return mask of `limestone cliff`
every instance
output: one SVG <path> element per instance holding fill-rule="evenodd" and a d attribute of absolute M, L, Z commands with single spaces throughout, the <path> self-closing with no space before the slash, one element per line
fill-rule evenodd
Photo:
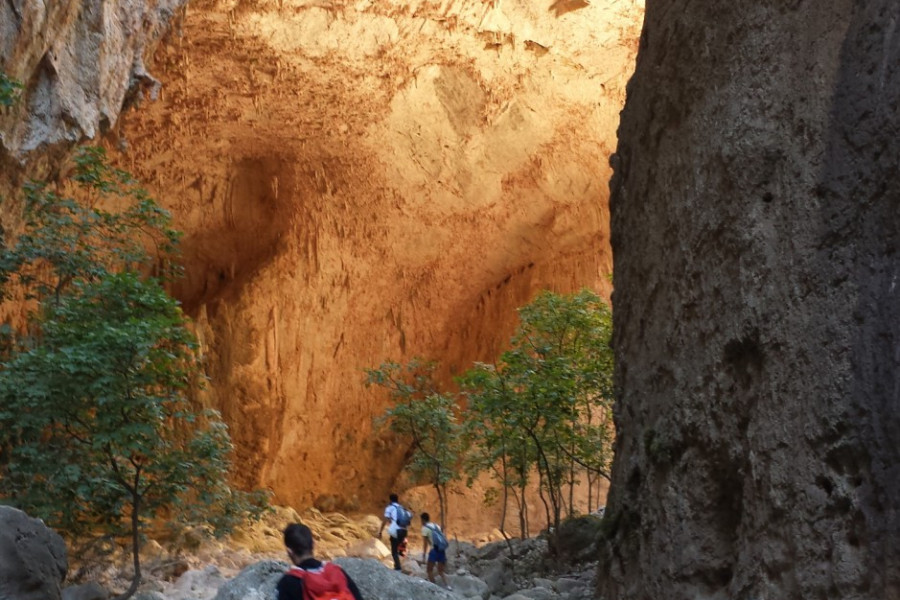
<path fill-rule="evenodd" d="M 0 64 L 29 87 L 6 147 L 14 156 L 107 129 L 118 161 L 145 182 L 184 231 L 185 280 L 174 290 L 198 324 L 211 382 L 206 401 L 222 410 L 236 442 L 243 483 L 272 487 L 278 500 L 303 507 L 322 494 L 337 508 L 378 504 L 396 479 L 405 449 L 373 433 L 371 418 L 385 409 L 386 397 L 363 387 L 363 369 L 389 359 L 404 361 L 417 355 L 440 360 L 448 377 L 467 368 L 473 359 L 492 360 L 508 339 L 515 322 L 515 309 L 544 287 L 566 292 L 587 286 L 608 294 L 611 267 L 607 205 L 608 159 L 636 48 L 642 5 L 620 0 L 593 3 L 563 0 L 538 5 L 524 0 L 427 2 L 380 0 L 197 0 L 176 14 L 176 29 L 147 61 L 162 86 L 156 100 L 117 120 L 114 109 L 131 95 L 138 100 L 156 89 L 152 79 L 142 79 L 139 41 L 124 43 L 120 70 L 112 74 L 100 55 L 65 54 L 96 65 L 93 93 L 58 94 L 55 125 L 42 139 L 31 134 L 42 77 L 63 81 L 69 68 L 53 67 L 54 34 L 48 33 L 31 63 L 5 49 Z M 87 5 L 57 18 L 74 24 L 93 14 Z M 174 8 L 131 3 L 141 9 L 123 22 Z M 78 25 L 88 40 L 114 42 L 96 28 Z M 105 104 L 97 101 L 106 78 L 119 82 Z M 16 47 L 28 45 L 29 30 L 20 24 Z M 105 19 L 117 4 L 95 3 Z"/>
<path fill-rule="evenodd" d="M 622 116 L 612 189 L 613 248 L 616 256 L 615 337 L 620 395 L 616 411 L 619 434 L 609 505 L 611 545 L 601 571 L 601 596 L 611 599 L 798 598 L 900 598 L 900 413 L 896 410 L 900 380 L 900 304 L 897 299 L 900 189 L 897 103 L 900 96 L 900 51 L 895 30 L 899 5 L 885 0 L 812 3 L 649 0 L 636 71 Z"/>
<path fill-rule="evenodd" d="M 39 2 L 32 0 L 10 0 L 0 4 L 0 67 L 7 76 L 25 85 L 24 100 L 0 115 L 1 148 L 0 156 L 6 177 L 18 175 L 21 167 L 30 162 L 50 166 L 73 144 L 87 138 L 94 138 L 115 125 L 123 106 L 146 92 L 155 97 L 160 84 L 146 69 L 144 59 L 181 10 L 185 0 L 83 0 L 76 2 Z"/>

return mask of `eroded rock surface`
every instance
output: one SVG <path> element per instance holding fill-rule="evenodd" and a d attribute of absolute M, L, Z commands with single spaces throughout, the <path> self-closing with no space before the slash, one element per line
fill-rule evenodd
<path fill-rule="evenodd" d="M 900 379 L 900 304 L 897 300 L 900 189 L 897 102 L 900 95 L 900 48 L 896 41 L 897 4 L 889 1 L 802 3 L 709 1 L 679 4 L 649 0 L 637 68 L 622 117 L 612 190 L 613 247 L 616 254 L 615 336 L 620 394 L 616 411 L 619 435 L 608 516 L 612 540 L 601 574 L 601 595 L 608 599 L 793 598 L 895 598 L 900 596 L 900 413 L 896 409 Z"/>

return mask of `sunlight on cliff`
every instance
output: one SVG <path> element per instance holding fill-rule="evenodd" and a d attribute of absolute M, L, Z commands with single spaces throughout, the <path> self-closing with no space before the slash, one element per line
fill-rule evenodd
<path fill-rule="evenodd" d="M 179 30 L 157 53 L 157 73 L 164 85 L 161 99 L 129 114 L 119 131 L 122 163 L 145 181 L 185 231 L 186 278 L 177 292 L 200 327 L 212 382 L 208 400 L 222 409 L 237 444 L 244 482 L 272 487 L 278 501 L 304 507 L 325 493 L 347 506 L 373 507 L 387 492 L 398 473 L 404 449 L 373 433 L 371 419 L 385 409 L 386 397 L 363 387 L 362 369 L 389 359 L 403 361 L 417 355 L 441 361 L 448 377 L 478 360 L 493 360 L 509 338 L 517 313 L 540 288 L 566 292 L 589 286 L 607 296 L 612 265 L 608 226 L 608 161 L 637 48 L 644 6 L 627 0 L 592 3 L 583 0 L 413 3 L 362 0 L 354 3 L 282 0 L 246 2 L 200 1 L 191 4 Z"/>

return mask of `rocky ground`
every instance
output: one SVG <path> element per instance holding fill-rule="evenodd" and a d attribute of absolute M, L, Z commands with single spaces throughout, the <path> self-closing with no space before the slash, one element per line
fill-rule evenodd
<path fill-rule="evenodd" d="M 177 543 L 177 551 L 155 541 L 146 543 L 142 558 L 146 577 L 135 600 L 275 600 L 275 585 L 286 568 L 280 530 L 287 522 L 300 521 L 312 527 L 317 540 L 316 554 L 339 564 L 354 578 L 366 598 L 392 599 L 467 598 L 525 600 L 573 600 L 593 597 L 595 565 L 590 559 L 596 555 L 597 519 L 587 518 L 566 525 L 559 559 L 549 559 L 546 539 L 540 537 L 523 540 L 468 540 L 452 539 L 448 551 L 448 580 L 451 590 L 428 582 L 421 558 L 421 538 L 413 530 L 402 573 L 393 571 L 385 538 L 375 538 L 380 523 L 376 515 L 363 515 L 356 518 L 311 509 L 299 515 L 291 509 L 279 509 L 261 522 L 221 542 L 188 535 L 167 544 Z M 117 553 L 102 566 L 94 566 L 88 556 L 70 558 L 69 586 L 63 589 L 63 600 L 106 600 L 110 595 L 107 590 L 118 591 L 126 588 L 131 574 L 126 556 Z"/>

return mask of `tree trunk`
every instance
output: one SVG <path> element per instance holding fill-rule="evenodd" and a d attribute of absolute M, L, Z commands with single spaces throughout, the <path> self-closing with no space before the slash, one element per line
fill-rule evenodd
<path fill-rule="evenodd" d="M 520 528 L 522 540 L 529 537 L 529 527 L 528 510 L 526 498 L 526 490 L 524 484 L 518 489 L 517 500 L 519 507 Z"/>
<path fill-rule="evenodd" d="M 131 546 L 134 574 L 129 588 L 122 594 L 117 596 L 115 600 L 126 600 L 134 595 L 137 591 L 142 580 L 140 560 L 140 519 L 139 514 L 141 499 L 139 494 L 132 494 L 131 533 Z"/>
<path fill-rule="evenodd" d="M 648 0 L 640 51 L 621 121 L 611 200 L 615 277 L 616 420 L 619 430 L 607 515 L 612 534 L 601 559 L 598 594 L 608 600 L 664 598 L 900 598 L 900 228 L 900 116 L 900 46 L 896 29 L 900 14 L 897 1 Z"/>

